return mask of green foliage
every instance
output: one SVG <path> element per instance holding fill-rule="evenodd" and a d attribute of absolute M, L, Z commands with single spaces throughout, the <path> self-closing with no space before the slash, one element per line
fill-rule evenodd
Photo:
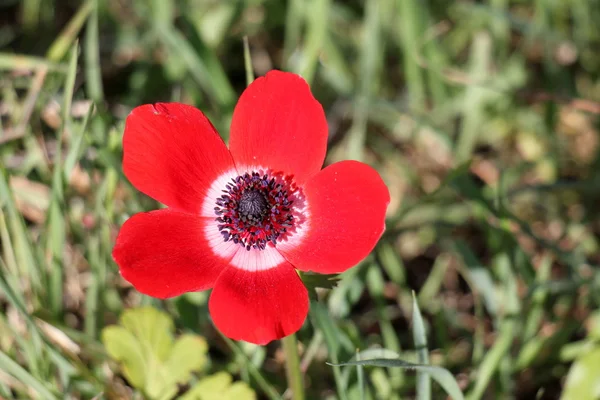
<path fill-rule="evenodd" d="M 195 105 L 206 113 L 225 139 L 237 97 L 252 78 L 274 68 L 303 73 L 323 107 L 331 129 L 326 165 L 347 158 L 364 160 L 378 170 L 390 188 L 391 199 L 384 237 L 364 263 L 335 277 L 301 273 L 313 301 L 309 320 L 298 334 L 301 367 L 307 384 L 305 398 L 373 399 L 446 398 L 452 373 L 468 399 L 557 397 L 580 400 L 594 397 L 598 373 L 600 286 L 598 204 L 600 197 L 600 56 L 600 0 L 547 1 L 505 0 L 363 0 L 216 1 L 210 0 L 80 0 L 15 0 L 0 3 L 0 398 L 73 399 L 179 396 L 176 383 L 183 383 L 188 396 L 215 387 L 217 398 L 253 396 L 279 399 L 288 388 L 278 344 L 258 348 L 219 337 L 209 320 L 206 291 L 160 302 L 140 295 L 122 280 L 110 254 L 119 227 L 133 214 L 160 206 L 133 188 L 122 172 L 123 123 L 132 106 L 155 101 L 179 101 Z M 159 304 L 164 313 L 145 308 L 131 322 L 128 309 Z M 339 366 L 339 359 L 365 364 Z M 106 362 L 121 374 L 106 374 Z M 207 363 L 206 344 L 216 356 Z M 108 325 L 122 315 L 119 326 Z"/>
<path fill-rule="evenodd" d="M 597 347 L 583 354 L 575 360 L 569 371 L 565 385 L 564 391 L 560 399 L 569 400 L 593 400 L 600 397 L 600 371 L 598 368 L 598 361 L 600 358 L 600 346 Z"/>
<path fill-rule="evenodd" d="M 316 290 L 317 288 L 326 289 L 330 289 L 334 288 L 339 280 L 339 274 L 320 274 L 298 271 L 298 273 L 309 293 L 311 300 L 316 301 L 318 298 Z"/>
<path fill-rule="evenodd" d="M 102 340 L 109 355 L 122 365 L 123 374 L 134 387 L 141 390 L 151 399 L 170 399 L 178 390 L 178 384 L 183 384 L 190 380 L 192 372 L 198 371 L 206 366 L 208 346 L 204 338 L 196 335 L 183 335 L 175 340 L 173 336 L 174 332 L 173 322 L 168 314 L 151 307 L 144 307 L 124 311 L 118 326 L 108 326 L 102 330 Z"/>
<path fill-rule="evenodd" d="M 589 317 L 587 322 L 588 330 L 586 341 L 585 351 L 581 351 L 574 361 L 570 368 L 565 382 L 565 386 L 561 398 L 563 400 L 592 400 L 600 398 L 600 369 L 597 364 L 600 359 L 600 312 L 598 310 Z"/>
<path fill-rule="evenodd" d="M 183 400 L 255 400 L 257 395 L 251 390 L 245 382 L 238 382 L 232 383 L 233 379 L 227 372 L 220 372 L 213 375 L 203 378 L 190 389 L 185 395 L 180 398 Z"/>
<path fill-rule="evenodd" d="M 413 315 L 412 319 L 413 329 L 413 338 L 415 347 L 417 351 L 419 363 L 424 364 L 429 364 L 429 353 L 427 347 L 427 336 L 422 316 L 416 298 L 414 291 L 413 293 Z M 428 374 L 418 370 L 417 375 L 417 388 L 416 388 L 418 400 L 427 400 L 431 399 L 431 386 L 429 376 Z"/>
<path fill-rule="evenodd" d="M 334 364 L 330 364 L 336 366 L 370 366 L 392 368 L 401 368 L 407 370 L 412 370 L 429 375 L 432 378 L 443 387 L 447 394 L 456 400 L 463 400 L 464 397 L 454 377 L 447 369 L 426 365 L 422 365 L 408 362 L 400 359 L 384 358 L 362 359 L 362 356 L 360 360 L 350 361 L 344 363 Z"/>

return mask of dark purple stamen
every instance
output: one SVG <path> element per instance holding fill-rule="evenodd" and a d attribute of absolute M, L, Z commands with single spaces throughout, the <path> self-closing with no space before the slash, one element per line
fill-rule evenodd
<path fill-rule="evenodd" d="M 234 178 L 225 185 L 224 194 L 216 199 L 214 210 L 217 217 L 218 228 L 225 242 L 232 240 L 235 244 L 240 244 L 248 250 L 253 249 L 264 250 L 269 242 L 276 246 L 278 240 L 294 225 L 294 216 L 291 210 L 296 189 L 289 181 L 263 174 L 252 172 Z"/>

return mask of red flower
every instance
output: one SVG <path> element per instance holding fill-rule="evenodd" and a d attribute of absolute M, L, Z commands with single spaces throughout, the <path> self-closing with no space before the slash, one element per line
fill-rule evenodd
<path fill-rule="evenodd" d="M 233 114 L 229 151 L 205 114 L 190 106 L 177 103 L 146 105 L 135 108 L 127 118 L 123 142 L 123 172 L 138 190 L 165 204 L 169 208 L 133 215 L 121 228 L 112 254 L 123 277 L 142 293 L 161 298 L 213 288 L 209 303 L 209 309 L 215 325 L 224 334 L 233 339 L 263 344 L 296 332 L 302 325 L 307 315 L 309 304 L 307 291 L 295 270 L 334 273 L 345 271 L 368 255 L 384 231 L 384 216 L 389 200 L 389 191 L 376 171 L 363 163 L 352 161 L 339 162 L 320 170 L 325 158 L 328 130 L 323 108 L 313 97 L 306 82 L 296 74 L 273 71 L 252 83 L 241 96 Z"/>

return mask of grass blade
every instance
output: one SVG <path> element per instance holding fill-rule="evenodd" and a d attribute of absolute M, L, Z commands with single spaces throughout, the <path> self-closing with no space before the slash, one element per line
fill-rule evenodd
<path fill-rule="evenodd" d="M 291 65 L 291 61 L 292 55 L 298 46 L 300 41 L 302 22 L 302 15 L 304 10 L 303 5 L 304 4 L 303 0 L 291 0 L 288 4 L 286 16 L 285 29 L 285 39 L 283 53 L 283 65 L 289 70 L 298 70 Z"/>
<path fill-rule="evenodd" d="M 69 179 L 81 155 L 84 143 L 84 137 L 90 120 L 92 115 L 95 111 L 95 105 L 91 104 L 87 113 L 86 114 L 78 132 L 73 136 L 71 145 L 65 158 L 63 169 L 63 176 L 65 180 Z"/>
<path fill-rule="evenodd" d="M 484 117 L 485 98 L 487 94 L 487 90 L 481 86 L 489 71 L 491 62 L 492 42 L 488 34 L 483 32 L 477 34 L 473 40 L 470 57 L 470 68 L 469 77 L 471 82 L 466 91 L 464 100 L 463 117 L 463 126 L 456 147 L 456 159 L 457 163 L 462 163 L 469 160 L 476 143 Z"/>
<path fill-rule="evenodd" d="M 336 364 L 328 363 L 333 366 L 338 366 L 359 365 L 380 367 L 393 368 L 401 368 L 407 370 L 412 370 L 426 373 L 432 377 L 454 400 L 463 400 L 464 397 L 453 375 L 446 369 L 439 367 L 412 363 L 398 359 L 384 358 L 375 358 L 371 359 L 359 360 Z"/>
<path fill-rule="evenodd" d="M 365 399 L 365 392 L 364 371 L 364 367 L 361 365 L 357 365 L 357 377 L 360 396 L 360 399 L 363 400 Z M 357 350 L 356 359 L 358 361 L 360 361 L 360 355 L 358 351 Z"/>
<path fill-rule="evenodd" d="M 360 81 L 359 92 L 355 100 L 353 122 L 348 139 L 348 159 L 362 160 L 367 133 L 368 112 L 370 105 L 371 92 L 376 88 L 376 81 L 377 71 L 381 64 L 383 52 L 379 45 L 380 41 L 380 17 L 379 0 L 371 0 L 366 3 L 363 43 L 362 42 L 360 69 L 361 80 Z"/>
<path fill-rule="evenodd" d="M 8 177 L 1 163 L 0 164 L 0 206 L 6 209 L 6 218 L 13 244 L 17 263 L 21 270 L 22 278 L 27 279 L 36 290 L 41 290 L 42 284 L 42 276 L 39 263 L 37 261 L 33 245 L 30 240 L 23 218 L 18 211 L 8 183 Z"/>
<path fill-rule="evenodd" d="M 427 340 L 425 328 L 420 310 L 419 309 L 415 293 L 413 292 L 413 316 L 412 320 L 413 326 L 413 338 L 415 346 L 417 350 L 418 359 L 419 363 L 425 365 L 429 364 L 429 355 L 427 347 Z M 417 370 L 417 399 L 422 400 L 427 400 L 431 399 L 431 384 L 429 374 Z"/>
<path fill-rule="evenodd" d="M 101 104 L 104 98 L 100 61 L 100 50 L 98 22 L 98 0 L 89 0 L 93 7 L 86 27 L 85 44 L 83 48 L 85 58 L 86 90 L 92 100 L 97 104 Z"/>
<path fill-rule="evenodd" d="M 315 302 L 311 303 L 310 312 L 313 320 L 313 324 L 322 331 L 328 351 L 329 358 L 333 361 L 332 366 L 338 394 L 341 400 L 346 400 L 346 392 L 347 388 L 343 385 L 343 381 L 338 362 L 338 353 L 340 348 L 340 344 L 337 338 L 339 337 L 336 329 L 326 309 L 322 304 Z"/>
<path fill-rule="evenodd" d="M 62 106 L 62 125 L 57 133 L 56 146 L 52 183 L 51 200 L 46 224 L 47 230 L 46 253 L 50 268 L 49 306 L 54 315 L 62 313 L 64 265 L 62 265 L 63 253 L 66 240 L 66 225 L 62 206 L 65 202 L 64 195 L 63 163 L 62 158 L 62 143 L 67 131 L 71 125 L 71 108 L 76 76 L 78 53 L 78 41 L 72 47 L 64 91 L 64 100 Z"/>
<path fill-rule="evenodd" d="M 244 36 L 243 40 L 244 48 L 244 62 L 245 66 L 246 78 L 247 85 L 250 85 L 253 81 L 255 77 L 251 56 L 249 45 L 248 36 Z"/>
<path fill-rule="evenodd" d="M 8 356 L 4 352 L 0 351 L 0 369 L 6 372 L 39 394 L 41 398 L 51 400 L 58 399 L 45 385 L 30 374 L 22 367 Z"/>
<path fill-rule="evenodd" d="M 420 41 L 421 19 L 421 14 L 418 9 L 421 5 L 421 0 L 398 0 L 398 5 L 400 13 L 400 28 L 399 32 L 403 53 L 403 63 L 404 75 L 408 91 L 410 106 L 417 110 L 425 110 L 426 90 L 423 72 L 417 61 L 417 54 L 418 50 L 417 45 Z"/>
<path fill-rule="evenodd" d="M 157 32 L 163 42 L 170 50 L 174 56 L 180 57 L 182 61 L 186 66 L 190 74 L 207 93 L 225 110 L 231 109 L 235 102 L 236 95 L 219 61 L 213 51 L 210 49 L 199 40 L 195 43 L 196 47 L 178 30 L 172 27 L 166 27 L 162 25 L 156 27 Z"/>
<path fill-rule="evenodd" d="M 305 5 L 305 9 L 307 24 L 306 30 L 307 30 L 304 42 L 304 49 L 301 62 L 296 71 L 310 84 L 314 79 L 321 50 L 326 40 L 328 26 L 328 20 L 330 5 L 330 0 L 311 0 L 310 5 Z"/>
<path fill-rule="evenodd" d="M 282 398 L 276 391 L 262 375 L 260 371 L 248 358 L 244 353 L 233 340 L 232 340 L 222 335 L 221 336 L 228 345 L 240 360 L 244 361 L 246 367 L 247 367 L 250 374 L 256 381 L 258 385 L 267 397 L 272 400 L 279 400 Z"/>
<path fill-rule="evenodd" d="M 64 65 L 57 63 L 51 62 L 44 58 L 29 55 L 0 53 L 0 70 L 36 70 L 43 67 L 49 71 L 64 71 Z"/>
<path fill-rule="evenodd" d="M 57 62 L 61 60 L 69 50 L 75 42 L 80 31 L 92 10 L 93 10 L 93 1 L 85 1 L 83 4 L 58 37 L 53 43 L 46 54 L 46 58 L 53 62 Z"/>

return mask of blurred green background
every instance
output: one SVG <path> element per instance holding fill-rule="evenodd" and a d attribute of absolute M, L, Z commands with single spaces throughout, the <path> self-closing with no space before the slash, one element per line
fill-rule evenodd
<path fill-rule="evenodd" d="M 236 100 L 246 84 L 246 59 L 258 76 L 273 68 L 301 73 L 324 108 L 331 128 L 327 163 L 349 158 L 363 160 L 379 170 L 392 194 L 386 233 L 374 251 L 361 265 L 344 273 L 334 290 L 319 290 L 319 298 L 298 337 L 307 399 L 443 399 L 448 395 L 436 380 L 401 367 L 333 367 L 325 363 L 349 361 L 359 350 L 361 359 L 383 356 L 438 366 L 451 373 L 467 399 L 600 399 L 600 173 L 600 0 L 358 0 L 220 1 L 198 0 L 0 0 L 0 398 L 36 399 L 147 398 L 224 399 L 289 398 L 280 343 L 261 347 L 228 341 L 214 330 L 207 312 L 208 293 L 189 294 L 163 302 L 140 295 L 121 279 L 110 255 L 118 227 L 133 213 L 158 207 L 129 184 L 120 169 L 123 122 L 131 108 L 146 102 L 179 100 L 202 109 L 226 139 Z"/>

